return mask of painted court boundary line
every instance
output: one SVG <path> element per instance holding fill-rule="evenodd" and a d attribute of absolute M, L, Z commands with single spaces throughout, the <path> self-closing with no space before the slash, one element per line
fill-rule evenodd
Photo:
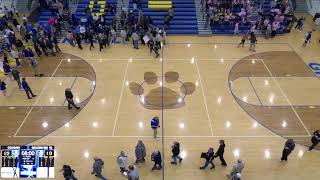
<path fill-rule="evenodd" d="M 196 59 L 195 62 L 195 63 L 199 79 L 201 87 L 203 99 L 205 106 L 206 111 L 208 120 L 209 122 L 210 127 L 211 135 L 213 135 L 213 132 L 211 118 L 208 110 L 207 101 L 206 103 L 206 98 L 204 90 L 201 76 L 197 61 Z"/>
<path fill-rule="evenodd" d="M 241 60 L 245 61 L 249 60 L 251 61 L 252 59 L 247 59 L 229 58 L 211 58 L 213 59 L 207 58 L 199 58 L 198 61 L 218 61 L 222 63 L 225 61 L 237 61 Z M 99 61 L 101 62 L 106 61 L 128 61 L 128 59 L 124 59 L 126 58 L 122 59 L 85 59 L 85 61 Z M 166 62 L 171 61 L 189 61 L 193 58 L 191 57 L 189 58 L 172 58 L 174 59 L 167 58 L 161 60 Z M 151 59 L 138 58 L 136 59 L 132 58 L 132 62 L 137 61 L 148 61 L 152 62 L 153 61 L 157 61 L 162 62 L 158 59 L 150 58 Z M 75 60 L 83 60 L 81 59 L 72 59 Z M 263 60 L 261 59 L 253 59 L 255 60 Z M 62 59 L 65 60 L 67 59 Z"/>
<path fill-rule="evenodd" d="M 247 135 L 235 135 L 227 136 L 229 135 L 223 136 L 224 135 L 218 136 L 214 135 L 212 136 L 157 136 L 160 138 L 272 138 L 293 137 L 308 138 L 311 136 L 305 135 L 286 135 L 286 136 L 270 135 L 253 136 Z M 72 136 L 74 135 L 66 136 L 57 136 L 51 135 L 53 136 L 48 135 L 50 136 L 16 136 L 13 138 L 38 138 L 42 137 L 49 138 L 152 138 L 153 140 L 153 136 L 108 136 L 100 135 L 102 136 L 96 135 L 78 135 Z"/>
<path fill-rule="evenodd" d="M 130 61 L 129 63 L 130 60 L 127 60 L 127 65 L 126 67 L 124 76 L 121 90 L 119 99 L 118 104 L 117 110 L 115 118 L 114 127 L 113 126 L 112 136 L 114 136 L 115 131 L 118 119 L 118 117 L 120 109 L 122 98 L 124 88 L 127 75 L 127 73 L 129 65 Z"/>
<path fill-rule="evenodd" d="M 36 105 L 38 102 L 41 96 L 48 85 L 50 81 L 53 77 L 54 75 L 57 71 L 63 60 L 60 60 L 60 63 L 59 63 L 54 71 L 47 82 L 46 83 L 42 89 L 38 97 L 32 106 Z M 13 137 L 16 137 L 17 134 L 24 124 L 31 112 L 34 108 L 33 106 L 29 111 L 20 125 L 14 134 Z"/>
<path fill-rule="evenodd" d="M 310 132 L 308 130 L 305 125 L 296 111 L 293 107 L 292 104 L 285 93 L 284 92 L 280 85 L 278 83 L 268 67 L 266 65 L 262 59 L 262 62 L 272 78 L 272 79 L 280 90 L 283 95 L 289 104 L 291 108 L 301 123 L 308 134 L 310 136 L 311 136 Z"/>

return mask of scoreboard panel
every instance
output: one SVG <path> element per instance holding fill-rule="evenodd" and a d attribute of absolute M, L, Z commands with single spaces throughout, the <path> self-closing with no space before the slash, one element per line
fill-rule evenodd
<path fill-rule="evenodd" d="M 55 156 L 54 146 L 1 146 L 1 158 L 2 162 L 1 171 L 1 178 L 54 178 L 54 154 Z"/>

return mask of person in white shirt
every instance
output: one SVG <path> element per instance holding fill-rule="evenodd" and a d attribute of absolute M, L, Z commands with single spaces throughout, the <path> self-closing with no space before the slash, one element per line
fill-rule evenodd
<path fill-rule="evenodd" d="M 127 172 L 126 168 L 128 164 L 128 158 L 125 152 L 123 151 L 121 151 L 119 156 L 117 158 L 117 162 L 119 166 L 120 170 L 121 173 L 125 173 Z"/>

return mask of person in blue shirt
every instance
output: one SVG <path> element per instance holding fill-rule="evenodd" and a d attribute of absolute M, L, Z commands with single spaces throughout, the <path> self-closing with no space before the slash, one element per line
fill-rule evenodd
<path fill-rule="evenodd" d="M 25 91 L 27 95 L 28 99 L 32 99 L 33 96 L 34 97 L 36 97 L 36 95 L 34 95 L 31 89 L 26 80 L 26 78 L 22 78 L 22 84 L 21 82 L 22 87 Z M 31 94 L 32 97 L 31 98 L 30 95 Z"/>
<path fill-rule="evenodd" d="M 152 117 L 151 123 L 151 127 L 153 130 L 153 135 L 154 139 L 158 140 L 157 134 L 158 134 L 157 130 L 160 126 L 159 118 L 158 117 L 154 117 L 153 119 Z"/>

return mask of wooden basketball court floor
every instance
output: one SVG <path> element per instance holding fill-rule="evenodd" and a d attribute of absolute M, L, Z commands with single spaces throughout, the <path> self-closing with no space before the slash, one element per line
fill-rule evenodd
<path fill-rule="evenodd" d="M 310 135 L 315 130 L 320 128 L 319 118 L 320 110 L 320 81 L 306 64 L 310 62 L 319 62 L 318 36 L 315 32 L 313 42 L 306 48 L 302 48 L 304 33 L 294 32 L 270 40 L 258 39 L 257 52 L 252 54 L 248 49 L 248 45 L 244 48 L 236 48 L 240 37 L 220 36 L 209 37 L 173 36 L 168 38 L 168 43 L 164 48 L 160 58 L 151 57 L 147 49 L 134 50 L 130 45 L 115 45 L 100 52 L 97 47 L 92 52 L 87 45 L 82 51 L 65 44 L 60 46 L 64 53 L 55 58 L 41 59 L 40 67 L 47 75 L 43 78 L 28 78 L 30 84 L 38 97 L 33 100 L 27 101 L 24 93 L 18 90 L 14 81 L 10 81 L 8 88 L 9 97 L 0 97 L 1 115 L 1 142 L 9 144 L 28 143 L 42 145 L 56 145 L 56 179 L 64 179 L 58 169 L 64 164 L 70 164 L 76 171 L 76 176 L 80 179 L 90 180 L 96 178 L 90 174 L 94 155 L 106 161 L 103 173 L 108 179 L 120 180 L 125 178 L 120 173 L 115 160 L 121 149 L 128 153 L 130 163 L 134 163 L 134 148 L 138 140 L 143 140 L 147 149 L 147 162 L 143 165 L 138 165 L 141 179 L 153 180 L 168 179 L 204 180 L 213 179 L 224 179 L 235 161 L 240 157 L 245 163 L 245 168 L 242 174 L 243 178 L 252 180 L 317 179 L 320 174 L 317 168 L 320 160 L 318 151 L 307 152 L 307 147 L 310 143 Z M 215 159 L 216 169 L 198 170 L 204 162 L 200 157 L 201 152 L 205 152 L 210 147 L 218 148 L 218 142 L 221 138 L 226 141 L 225 158 L 229 167 L 221 167 L 218 159 Z M 67 110 L 63 92 L 66 87 L 72 87 L 76 101 L 80 103 L 81 111 Z M 298 144 L 287 162 L 280 163 L 282 148 L 287 138 L 293 138 Z M 159 149 L 164 157 L 164 171 L 150 171 L 153 165 L 150 161 L 150 155 L 154 149 Z M 171 145 L 173 141 L 179 141 L 184 159 L 180 165 L 171 166 Z M 159 116 L 161 121 L 160 141 L 153 140 L 150 125 L 150 119 L 155 116 Z M 166 102 L 174 103 L 177 106 L 161 108 L 162 98 L 156 88 L 168 88 L 163 98 Z M 148 83 L 148 74 L 156 75 L 156 83 Z M 31 76 L 31 71 L 23 69 L 21 73 L 25 76 Z M 143 91 L 135 89 L 134 84 L 142 84 Z M 173 74 L 178 80 L 170 81 L 173 77 L 167 74 Z M 43 127 L 44 121 L 47 126 Z"/>

